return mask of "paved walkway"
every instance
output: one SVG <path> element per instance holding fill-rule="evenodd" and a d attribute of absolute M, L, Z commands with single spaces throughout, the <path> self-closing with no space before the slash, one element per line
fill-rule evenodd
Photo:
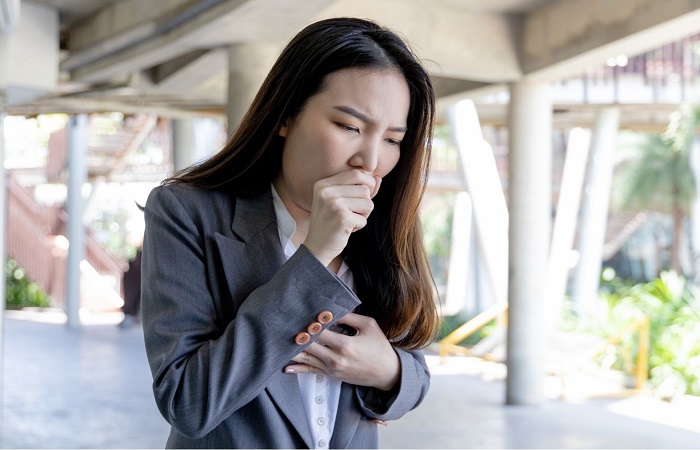
<path fill-rule="evenodd" d="M 3 386 L 0 448 L 163 448 L 169 428 L 157 411 L 150 390 L 151 381 L 144 350 L 142 332 L 139 327 L 123 330 L 116 327 L 119 315 L 84 317 L 85 326 L 79 331 L 70 331 L 61 323 L 66 319 L 60 314 L 9 311 L 5 323 L 4 380 Z M 541 407 L 503 407 L 504 391 L 501 366 L 482 364 L 457 356 L 444 365 L 434 355 L 428 359 L 433 369 L 432 387 L 422 406 L 380 431 L 380 445 L 384 448 L 700 448 L 700 401 L 692 397 L 674 405 L 643 397 L 599 399 L 575 402 L 551 400 Z"/>

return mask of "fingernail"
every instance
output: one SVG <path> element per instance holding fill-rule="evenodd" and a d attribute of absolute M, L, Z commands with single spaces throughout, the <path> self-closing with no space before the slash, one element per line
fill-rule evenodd
<path fill-rule="evenodd" d="M 295 372 L 294 368 L 288 367 L 284 369 L 285 373 L 295 373 Z"/>

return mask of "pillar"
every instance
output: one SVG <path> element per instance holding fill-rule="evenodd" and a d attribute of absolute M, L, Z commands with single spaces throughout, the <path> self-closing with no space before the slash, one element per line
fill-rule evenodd
<path fill-rule="evenodd" d="M 5 152 L 4 124 L 6 115 L 5 112 L 5 95 L 4 91 L 0 86 L 0 261 L 2 264 L 2 272 L 0 275 L 0 437 L 2 436 L 3 428 L 3 394 L 4 368 L 3 359 L 5 354 L 4 343 L 4 332 L 6 300 L 6 278 L 5 274 L 7 257 L 6 247 L 7 223 L 6 217 L 7 213 L 6 176 L 4 162 Z"/>
<path fill-rule="evenodd" d="M 67 207 L 68 213 L 67 236 L 69 243 L 69 248 L 67 260 L 66 303 L 67 324 L 69 328 L 76 329 L 80 327 L 79 311 L 80 307 L 80 282 L 81 278 L 80 265 L 85 253 L 85 246 L 83 220 L 83 206 L 82 189 L 87 177 L 87 170 L 85 162 L 85 156 L 87 149 L 87 118 L 85 114 L 69 117 L 68 150 L 68 174 Z"/>
<path fill-rule="evenodd" d="M 232 45 L 229 49 L 229 69 L 227 114 L 228 122 L 228 133 L 230 136 L 239 125 L 278 55 L 279 49 L 273 45 L 262 43 L 243 43 Z"/>
<path fill-rule="evenodd" d="M 188 167 L 195 162 L 195 154 L 197 146 L 195 135 L 194 119 L 171 119 L 172 130 L 173 158 L 174 171 L 177 172 Z"/>
<path fill-rule="evenodd" d="M 551 227 L 551 143 L 552 109 L 547 86 L 545 82 L 521 82 L 510 85 L 509 124 L 509 254 L 507 363 L 506 402 L 511 405 L 537 405 L 544 402 L 544 389 L 545 371 L 544 367 L 545 345 L 542 323 L 545 311 L 544 291 Z"/>
<path fill-rule="evenodd" d="M 692 281 L 696 286 L 700 286 L 700 195 L 697 194 L 700 192 L 700 137 L 696 136 L 693 141 L 689 157 L 691 167 L 694 177 L 696 188 L 696 194 L 691 204 L 690 218 L 691 230 L 691 260 L 692 264 L 691 267 Z"/>
<path fill-rule="evenodd" d="M 619 123 L 619 109 L 613 107 L 601 110 L 597 118 L 591 141 L 590 157 L 587 169 L 584 191 L 579 220 L 579 232 L 578 247 L 580 258 L 573 277 L 571 297 L 573 304 L 579 309 L 597 298 L 607 224 L 613 169 L 611 154 L 615 146 Z"/>
<path fill-rule="evenodd" d="M 545 297 L 547 301 L 547 327 L 552 330 L 558 323 L 561 317 L 569 272 L 577 220 L 590 145 L 590 130 L 579 128 L 573 128 L 569 133 L 555 220 L 553 228 L 547 276 Z"/>

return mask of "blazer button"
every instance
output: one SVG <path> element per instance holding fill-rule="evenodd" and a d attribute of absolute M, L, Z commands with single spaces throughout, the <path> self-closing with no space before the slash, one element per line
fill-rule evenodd
<path fill-rule="evenodd" d="M 307 330 L 310 335 L 315 335 L 319 333 L 322 329 L 323 328 L 321 323 L 317 322 L 313 322 L 308 326 Z"/>
<path fill-rule="evenodd" d="M 318 316 L 318 322 L 319 322 L 324 325 L 329 324 L 333 319 L 333 314 L 329 311 L 322 311 Z"/>
<path fill-rule="evenodd" d="M 296 344 L 299 345 L 303 345 L 309 342 L 310 341 L 310 337 L 309 333 L 304 332 L 300 332 L 300 333 L 296 335 L 295 340 Z"/>

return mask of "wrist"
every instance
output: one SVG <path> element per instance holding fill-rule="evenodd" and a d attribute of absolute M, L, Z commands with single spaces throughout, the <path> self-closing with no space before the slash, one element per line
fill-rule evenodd
<path fill-rule="evenodd" d="M 381 391 L 388 392 L 392 391 L 399 385 L 401 376 L 401 368 L 399 356 L 394 352 L 395 359 L 393 359 L 393 364 L 391 364 L 391 368 L 388 372 L 385 381 L 374 386 L 376 388 Z"/>
<path fill-rule="evenodd" d="M 314 257 L 326 267 L 328 267 L 334 258 L 333 256 L 326 255 L 321 251 L 315 248 L 312 244 L 305 242 L 303 244 Z"/>

